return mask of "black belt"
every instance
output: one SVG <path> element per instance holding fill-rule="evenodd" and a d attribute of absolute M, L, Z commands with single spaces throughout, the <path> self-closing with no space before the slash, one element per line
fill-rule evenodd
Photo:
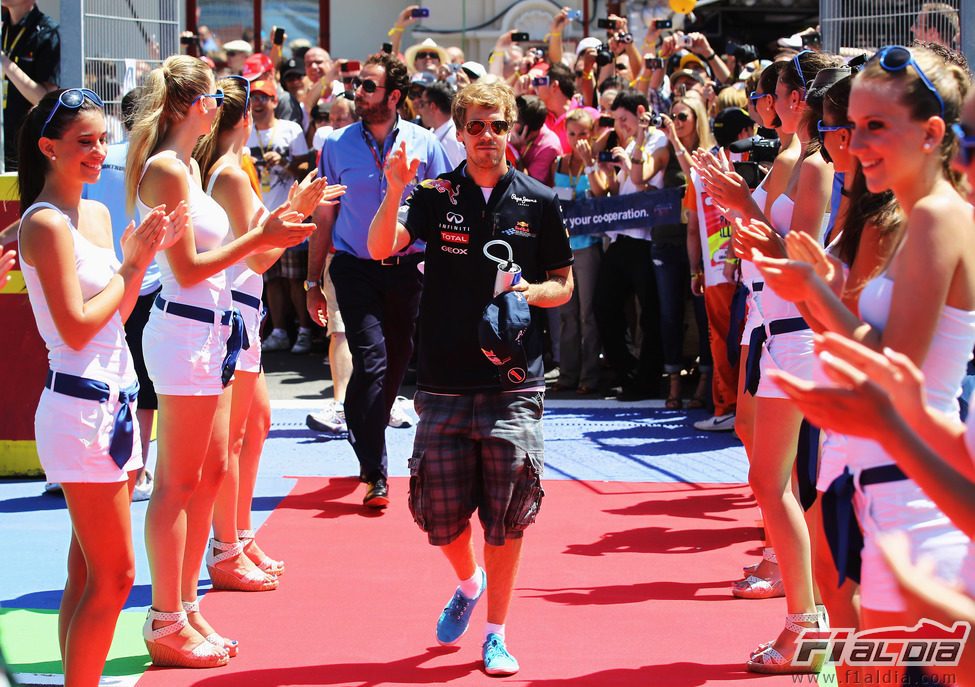
<path fill-rule="evenodd" d="M 802 317 L 794 317 L 785 319 L 773 320 L 767 324 L 768 334 L 771 336 L 800 331 L 808 328 L 807 324 Z"/>
<path fill-rule="evenodd" d="M 751 288 L 753 293 L 755 292 L 759 292 L 763 291 L 764 286 L 764 282 L 752 282 Z"/>
<path fill-rule="evenodd" d="M 766 326 L 755 327 L 751 334 L 748 355 L 746 362 L 746 389 L 753 397 L 757 392 L 761 376 L 760 359 L 762 349 L 769 335 L 778 335 L 808 329 L 807 325 L 802 317 L 774 320 L 768 323 L 766 332 Z"/>
<path fill-rule="evenodd" d="M 373 261 L 382 266 L 393 266 L 418 263 L 423 257 L 424 253 L 413 253 L 405 255 L 395 255 L 379 260 Z"/>
<path fill-rule="evenodd" d="M 236 290 L 232 290 L 231 293 L 233 301 L 246 305 L 256 310 L 261 311 L 261 299 L 252 295 Z"/>
<path fill-rule="evenodd" d="M 859 482 L 861 486 L 907 480 L 908 476 L 896 465 L 890 464 L 866 469 L 861 472 Z"/>
<path fill-rule="evenodd" d="M 232 310 L 220 311 L 216 311 L 206 308 L 164 300 L 161 296 L 157 296 L 155 300 L 155 305 L 165 312 L 204 323 L 211 324 L 220 323 L 218 324 L 229 325 L 232 321 Z"/>

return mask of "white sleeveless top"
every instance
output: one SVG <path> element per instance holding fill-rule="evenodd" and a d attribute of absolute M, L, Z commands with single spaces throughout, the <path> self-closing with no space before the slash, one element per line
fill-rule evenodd
<path fill-rule="evenodd" d="M 928 351 L 921 368 L 925 378 L 925 390 L 927 403 L 940 411 L 957 415 L 959 410 L 957 400 L 975 342 L 975 311 L 965 311 L 944 304 Z M 859 306 L 861 318 L 879 331 L 883 331 L 889 316 L 894 282 L 882 274 L 866 284 L 860 295 Z"/>
<path fill-rule="evenodd" d="M 262 275 L 256 273 L 248 267 L 245 260 L 242 260 L 227 269 L 227 275 L 231 289 L 242 292 L 260 299 L 263 291 L 263 280 Z M 231 166 L 224 162 L 211 172 L 206 191 L 207 196 L 212 198 L 212 193 L 215 182 L 221 172 Z M 257 193 L 250 189 L 254 209 L 263 217 L 267 211 Z M 234 240 L 233 231 L 229 231 L 224 240 L 224 245 Z"/>
<path fill-rule="evenodd" d="M 762 293 L 762 312 L 766 323 L 771 321 L 802 316 L 795 304 L 780 297 L 771 289 L 766 286 Z M 781 194 L 774 202 L 770 209 L 769 218 L 776 232 L 783 237 L 790 231 L 795 202 L 785 194 Z M 821 229 L 829 225 L 830 213 L 825 212 Z"/>
<path fill-rule="evenodd" d="M 220 271 L 189 287 L 182 287 L 175 278 L 164 251 L 160 251 L 156 258 L 160 271 L 162 287 L 161 296 L 169 301 L 212 309 L 229 310 L 232 306 L 229 284 L 225 271 Z M 180 161 L 186 173 L 189 190 L 189 209 L 197 253 L 201 253 L 221 246 L 230 230 L 229 220 L 223 208 L 205 193 L 192 176 L 190 168 Z M 143 168 L 142 176 L 154 160 L 163 156 L 168 156 L 179 161 L 174 152 L 166 150 L 148 158 Z M 141 219 L 153 209 L 145 204 L 137 191 L 136 204 Z"/>
<path fill-rule="evenodd" d="M 136 374 L 125 339 L 122 318 L 117 309 L 111 318 L 80 351 L 73 349 L 64 342 L 51 316 L 36 269 L 22 260 L 20 264 L 30 303 L 39 332 L 47 347 L 50 369 L 125 387 L 135 382 Z M 23 214 L 21 222 L 33 212 L 42 208 L 50 208 L 61 214 L 69 228 L 74 245 L 75 265 L 83 299 L 87 301 L 102 291 L 121 266 L 113 247 L 101 247 L 92 243 L 79 232 L 67 215 L 54 205 L 42 201 L 30 206 Z"/>

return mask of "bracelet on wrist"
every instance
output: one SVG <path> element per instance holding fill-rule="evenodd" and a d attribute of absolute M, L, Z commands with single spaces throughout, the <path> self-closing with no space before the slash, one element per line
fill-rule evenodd
<path fill-rule="evenodd" d="M 401 33 L 404 29 L 402 27 L 398 27 L 394 26 L 393 28 L 389 30 L 388 35 L 388 36 L 392 37 L 393 36 L 397 33 Z"/>
<path fill-rule="evenodd" d="M 705 61 L 709 61 L 715 58 L 717 53 L 713 52 L 712 52 L 710 56 L 702 56 L 702 57 Z"/>
<path fill-rule="evenodd" d="M 589 164 L 584 167 L 583 171 L 587 176 L 597 171 L 597 167 L 593 164 Z"/>
<path fill-rule="evenodd" d="M 695 271 L 697 272 L 692 271 L 690 274 L 691 279 L 704 277 L 704 275 L 703 271 Z"/>

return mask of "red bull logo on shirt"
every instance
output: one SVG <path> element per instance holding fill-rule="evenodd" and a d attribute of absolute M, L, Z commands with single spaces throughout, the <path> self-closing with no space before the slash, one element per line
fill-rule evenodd
<path fill-rule="evenodd" d="M 457 201 L 456 199 L 458 190 L 454 188 L 450 181 L 442 179 L 426 179 L 419 184 L 422 188 L 434 189 L 441 193 L 446 193 L 451 204 L 453 205 L 457 205 Z"/>

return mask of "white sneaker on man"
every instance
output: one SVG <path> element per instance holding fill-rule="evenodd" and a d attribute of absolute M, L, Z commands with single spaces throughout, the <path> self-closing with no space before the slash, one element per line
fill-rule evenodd
<path fill-rule="evenodd" d="M 306 416 L 306 425 L 314 431 L 322 433 L 338 435 L 347 433 L 347 426 L 345 421 L 344 404 L 332 400 L 326 403 L 322 411 L 315 413 L 311 413 Z"/>
<path fill-rule="evenodd" d="M 291 354 L 307 354 L 311 349 L 311 329 L 299 328 L 299 330 L 294 344 L 291 348 Z"/>
<path fill-rule="evenodd" d="M 282 351 L 291 348 L 291 344 L 288 338 L 287 333 L 283 330 L 275 329 L 262 343 L 261 348 L 262 352 Z"/>
<path fill-rule="evenodd" d="M 699 430 L 704 431 L 730 431 L 734 430 L 735 424 L 735 413 L 730 413 L 725 415 L 716 415 L 708 419 L 695 422 L 694 427 Z"/>
<path fill-rule="evenodd" d="M 391 409 L 388 424 L 390 427 L 399 428 L 405 428 L 410 427 L 413 423 L 412 417 L 408 414 L 407 410 L 412 411 L 413 407 L 412 401 L 403 396 L 397 396 Z"/>

